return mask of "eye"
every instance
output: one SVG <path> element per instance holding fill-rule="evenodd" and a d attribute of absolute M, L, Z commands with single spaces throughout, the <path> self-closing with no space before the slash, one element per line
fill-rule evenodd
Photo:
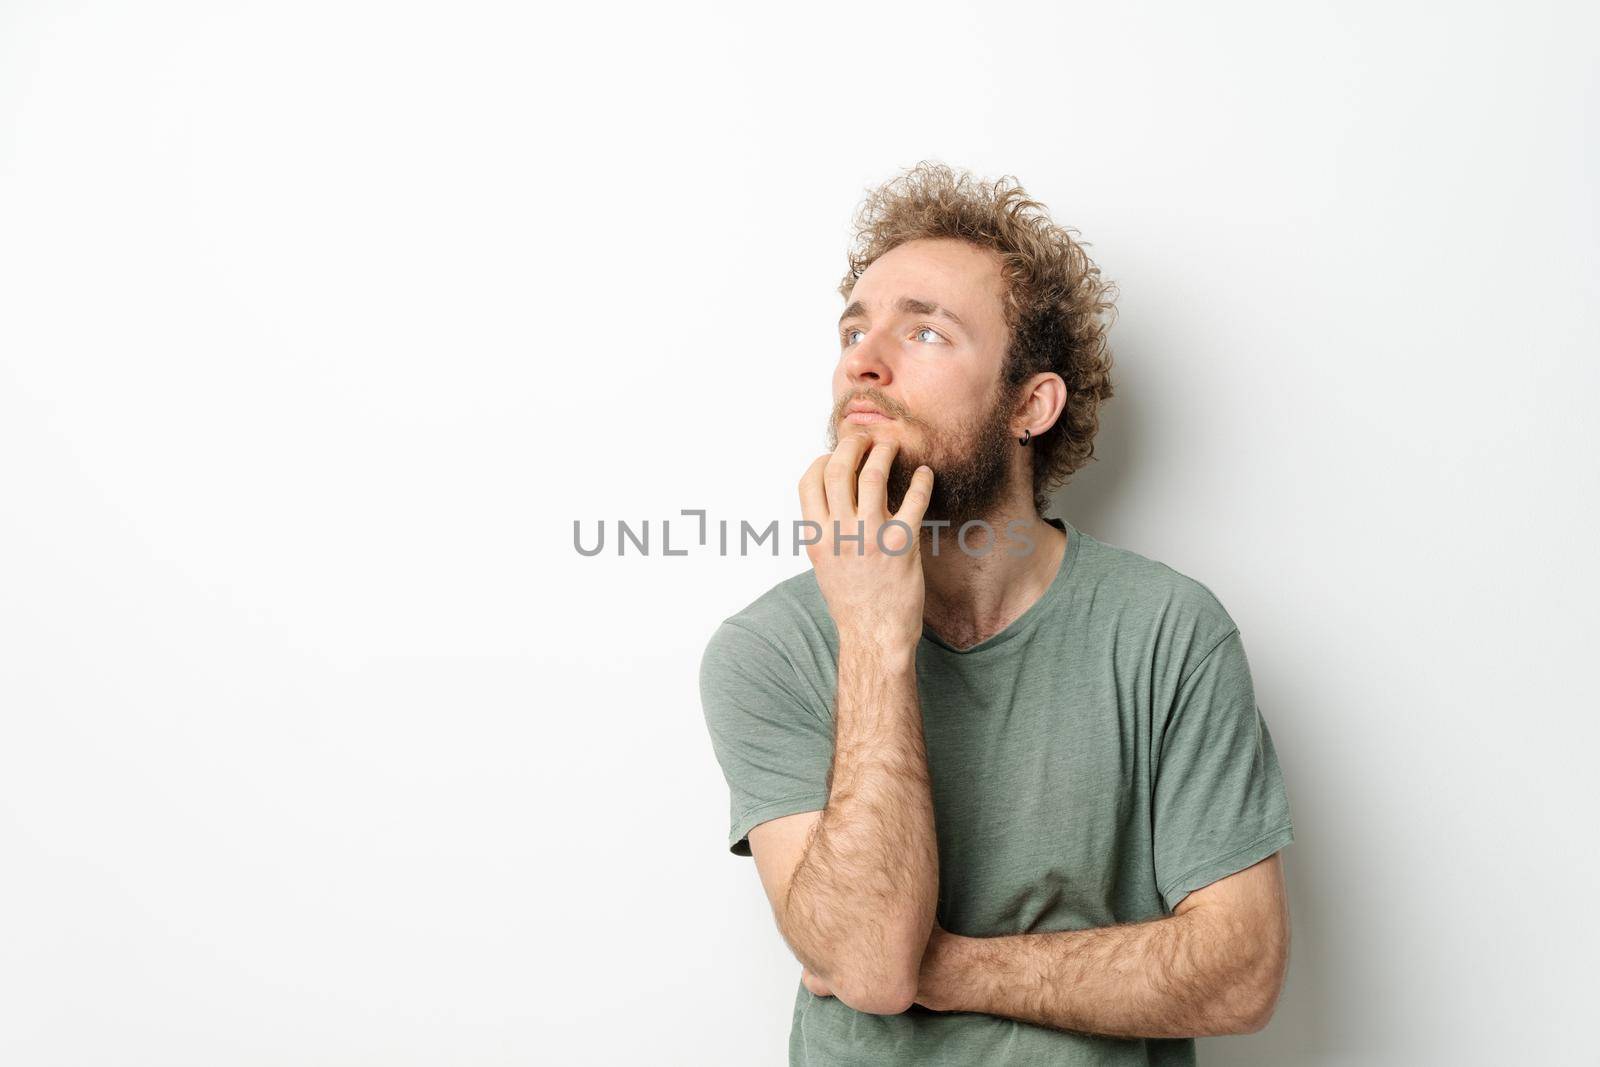
<path fill-rule="evenodd" d="M 937 330 L 931 327 L 921 326 L 915 330 L 913 336 L 920 336 L 924 334 L 932 334 L 932 339 L 924 343 L 948 343 Z M 846 347 L 856 342 L 852 340 L 852 335 L 865 332 L 859 328 L 847 327 L 840 331 L 841 342 Z"/>

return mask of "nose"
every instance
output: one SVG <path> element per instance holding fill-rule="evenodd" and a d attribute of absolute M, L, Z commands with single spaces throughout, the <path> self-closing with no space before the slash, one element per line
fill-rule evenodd
<path fill-rule="evenodd" d="M 892 382 L 892 371 L 886 350 L 881 347 L 887 342 L 880 341 L 875 334 L 864 339 L 852 347 L 845 356 L 842 367 L 851 385 L 870 384 L 881 388 Z"/>

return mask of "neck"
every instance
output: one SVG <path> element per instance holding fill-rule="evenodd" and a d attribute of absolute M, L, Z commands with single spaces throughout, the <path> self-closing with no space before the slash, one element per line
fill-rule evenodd
<path fill-rule="evenodd" d="M 964 552 L 957 540 L 958 526 L 941 528 L 937 555 L 931 549 L 931 531 L 924 531 L 922 551 L 926 595 L 924 621 L 942 640 L 956 648 L 969 648 L 1002 631 L 1038 601 L 1056 577 L 1067 546 L 1067 535 L 1039 517 L 1034 508 L 1031 493 L 1018 488 L 981 519 L 993 529 L 992 536 L 976 525 L 970 529 Z"/>

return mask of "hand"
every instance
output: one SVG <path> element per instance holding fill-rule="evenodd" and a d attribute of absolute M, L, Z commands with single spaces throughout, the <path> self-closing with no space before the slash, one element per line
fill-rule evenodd
<path fill-rule="evenodd" d="M 802 982 L 809 991 L 815 995 L 824 997 L 833 995 L 831 990 L 825 982 L 803 965 L 802 976 Z"/>
<path fill-rule="evenodd" d="M 888 473 L 899 443 L 891 436 L 876 441 L 865 431 L 848 435 L 832 453 L 817 457 L 798 484 L 803 515 L 822 529 L 819 543 L 806 546 L 823 596 L 842 639 L 861 640 L 888 651 L 913 654 L 922 635 L 925 589 L 920 550 L 920 525 L 931 495 L 933 471 L 924 465 L 918 468 L 897 514 L 887 514 L 886 492 Z"/>

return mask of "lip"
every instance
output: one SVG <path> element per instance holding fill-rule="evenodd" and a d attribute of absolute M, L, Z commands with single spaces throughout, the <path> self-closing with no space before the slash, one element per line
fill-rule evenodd
<path fill-rule="evenodd" d="M 847 407 L 844 417 L 844 421 L 853 423 L 866 424 L 888 421 L 893 419 L 870 402 L 863 399 L 854 401 Z"/>

